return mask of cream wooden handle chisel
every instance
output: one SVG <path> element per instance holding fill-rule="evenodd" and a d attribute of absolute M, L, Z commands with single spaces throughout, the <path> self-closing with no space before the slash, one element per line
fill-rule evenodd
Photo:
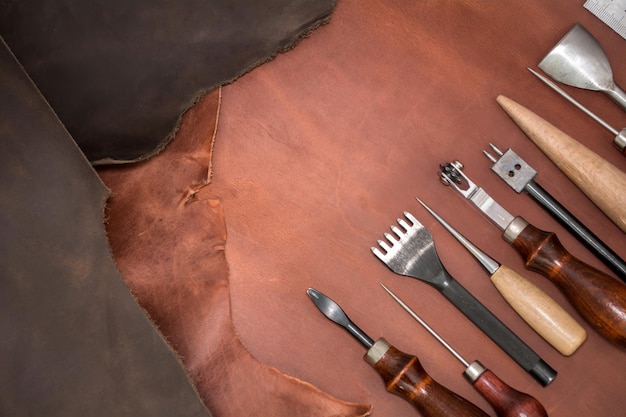
<path fill-rule="evenodd" d="M 507 302 L 532 329 L 564 356 L 569 356 L 575 352 L 586 339 L 587 334 L 584 328 L 552 298 L 537 286 L 510 268 L 499 263 L 482 251 L 455 229 L 423 202 L 417 199 L 424 208 L 471 253 L 489 274 L 493 284 Z"/>
<path fill-rule="evenodd" d="M 575 352 L 582 343 L 586 340 L 587 334 L 583 327 L 553 299 L 538 287 L 515 271 L 505 265 L 501 265 L 491 276 L 491 281 L 508 303 L 534 330 L 563 355 L 569 356 Z"/>
<path fill-rule="evenodd" d="M 624 232 L 626 232 L 626 174 L 591 150 L 525 107 L 504 96 L 497 96 L 497 102 L 518 126 L 567 177 L 573 182 Z"/>

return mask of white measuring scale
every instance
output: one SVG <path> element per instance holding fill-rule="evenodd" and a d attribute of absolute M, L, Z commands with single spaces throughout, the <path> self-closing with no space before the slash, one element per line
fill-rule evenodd
<path fill-rule="evenodd" d="M 588 10 L 611 28 L 626 40 L 626 0 L 588 0 L 584 3 L 583 7 Z"/>

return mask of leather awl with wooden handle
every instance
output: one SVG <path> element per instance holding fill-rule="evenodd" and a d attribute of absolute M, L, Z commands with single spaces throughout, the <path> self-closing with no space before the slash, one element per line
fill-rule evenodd
<path fill-rule="evenodd" d="M 582 190 L 622 231 L 626 233 L 626 174 L 622 171 L 577 141 L 533 112 L 505 96 L 497 96 L 497 102 L 518 126 L 566 176 Z"/>

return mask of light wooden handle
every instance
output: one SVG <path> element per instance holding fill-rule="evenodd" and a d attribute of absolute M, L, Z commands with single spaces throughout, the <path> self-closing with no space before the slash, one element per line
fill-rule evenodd
<path fill-rule="evenodd" d="M 575 352 L 580 345 L 585 341 L 587 335 L 584 328 L 554 300 L 537 286 L 507 266 L 502 265 L 491 277 L 491 281 L 509 304 L 534 330 L 563 355 L 568 356 Z"/>
<path fill-rule="evenodd" d="M 520 128 L 565 175 L 582 190 L 622 231 L 626 233 L 626 174 L 622 171 L 583 145 L 536 114 L 512 100 L 503 96 L 497 96 L 497 102 Z"/>

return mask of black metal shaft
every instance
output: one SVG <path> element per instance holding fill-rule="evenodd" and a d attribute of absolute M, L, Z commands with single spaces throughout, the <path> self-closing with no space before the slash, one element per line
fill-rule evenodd
<path fill-rule="evenodd" d="M 622 281 L 626 282 L 626 264 L 623 259 L 603 242 L 544 189 L 532 179 L 526 184 L 525 191 L 533 198 L 561 224 L 569 231 L 595 255 L 600 260 L 616 274 Z"/>

